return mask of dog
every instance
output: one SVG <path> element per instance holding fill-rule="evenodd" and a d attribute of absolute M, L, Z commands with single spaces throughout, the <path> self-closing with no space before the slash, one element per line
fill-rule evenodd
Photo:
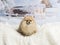
<path fill-rule="evenodd" d="M 29 36 L 37 32 L 36 22 L 35 21 L 33 16 L 24 16 L 23 20 L 21 22 L 17 31 L 23 35 L 25 36 Z"/>

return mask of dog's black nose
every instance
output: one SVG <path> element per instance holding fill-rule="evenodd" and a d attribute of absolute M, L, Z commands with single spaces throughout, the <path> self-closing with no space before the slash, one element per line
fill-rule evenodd
<path fill-rule="evenodd" d="M 26 21 L 26 24 L 29 25 L 30 23 L 30 21 Z"/>

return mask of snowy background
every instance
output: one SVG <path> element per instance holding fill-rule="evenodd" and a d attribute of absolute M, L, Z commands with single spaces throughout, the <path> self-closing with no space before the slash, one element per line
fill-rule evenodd
<path fill-rule="evenodd" d="M 41 25 L 47 22 L 60 22 L 60 3 L 57 3 L 57 0 L 49 0 L 53 7 L 51 8 L 46 8 L 44 13 L 42 14 L 37 14 L 39 13 L 33 14 L 31 14 L 35 16 L 35 19 L 38 24 Z M 33 1 L 29 0 L 24 1 L 26 0 L 14 0 L 10 2 L 9 0 L 7 1 L 14 4 L 13 5 L 9 4 L 9 5 L 14 6 L 12 5 L 17 6 L 25 6 L 25 9 L 31 11 L 31 12 L 35 9 L 37 9 L 33 6 L 37 5 L 36 6 L 43 9 L 44 8 L 46 7 L 42 4 L 39 4 L 42 2 L 39 0 L 31 0 Z M 0 10 L 0 22 L 5 22 L 6 24 L 6 22 L 12 25 L 18 25 L 22 19 L 24 17 L 17 17 L 5 16 L 4 12 L 5 14 L 5 11 L 4 10 Z M 1 2 L 1 1 L 0 0 L 0 2 Z M 30 7 L 29 8 L 29 6 L 30 6 Z"/>

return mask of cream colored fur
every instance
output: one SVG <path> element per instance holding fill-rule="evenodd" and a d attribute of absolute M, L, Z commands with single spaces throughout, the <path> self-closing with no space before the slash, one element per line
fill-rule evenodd
<path fill-rule="evenodd" d="M 29 36 L 37 32 L 36 22 L 35 21 L 33 17 L 34 16 L 25 16 L 23 20 L 21 22 L 19 26 L 18 32 L 25 36 Z"/>

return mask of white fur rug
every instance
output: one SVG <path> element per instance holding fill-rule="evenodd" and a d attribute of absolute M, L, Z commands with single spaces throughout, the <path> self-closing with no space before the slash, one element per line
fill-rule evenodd
<path fill-rule="evenodd" d="M 7 23 L 0 23 L 0 45 L 43 45 L 42 36 L 43 38 L 42 33 L 40 29 L 40 26 L 38 24 L 37 27 L 38 29 L 36 34 L 30 35 L 32 36 L 27 36 L 25 37 L 21 35 L 13 28 L 12 27 L 12 26 Z M 44 43 L 44 45 L 45 45 L 45 44 Z"/>
<path fill-rule="evenodd" d="M 47 43 L 48 42 L 49 43 L 49 45 L 60 45 L 60 22 L 55 22 L 55 23 L 47 23 L 47 24 L 45 24 L 41 27 L 41 29 L 43 31 L 43 35 L 44 35 L 44 41 Z M 46 42 L 46 41 L 48 41 Z"/>
<path fill-rule="evenodd" d="M 45 24 L 40 27 L 41 26 L 37 25 L 38 31 L 37 29 L 37 33 L 30 36 L 27 36 L 25 37 L 19 34 L 15 29 L 15 28 L 14 28 L 10 25 L 7 23 L 1 23 L 0 21 L 0 45 L 60 45 L 60 22 L 50 23 Z M 16 28 L 16 29 L 17 29 L 18 28 Z"/>

